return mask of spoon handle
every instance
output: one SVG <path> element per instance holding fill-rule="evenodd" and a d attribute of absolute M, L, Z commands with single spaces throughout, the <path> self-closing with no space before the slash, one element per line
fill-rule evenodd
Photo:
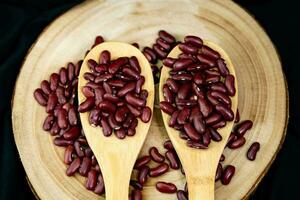
<path fill-rule="evenodd" d="M 189 200 L 214 200 L 214 187 L 215 181 L 210 177 L 205 178 L 201 177 L 201 179 L 192 179 L 188 185 Z"/>

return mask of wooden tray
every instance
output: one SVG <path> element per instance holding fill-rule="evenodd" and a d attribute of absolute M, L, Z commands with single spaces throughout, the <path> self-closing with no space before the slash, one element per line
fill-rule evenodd
<path fill-rule="evenodd" d="M 176 35 L 179 39 L 188 34 L 195 34 L 220 45 L 230 56 L 236 69 L 239 86 L 239 108 L 242 119 L 250 119 L 254 121 L 254 127 L 247 135 L 247 142 L 245 146 L 235 151 L 225 150 L 226 159 L 225 164 L 232 164 L 236 166 L 236 173 L 230 185 L 226 186 L 216 183 L 216 199 L 245 199 L 256 187 L 271 165 L 284 140 L 288 116 L 288 99 L 286 85 L 279 58 L 273 45 L 263 30 L 250 15 L 231 1 L 217 0 L 126 0 L 120 1 L 109 0 L 105 1 L 87 1 L 75 7 L 54 21 L 40 36 L 27 56 L 25 60 L 16 84 L 12 115 L 14 135 L 21 159 L 30 181 L 37 195 L 42 199 L 95 199 L 100 197 L 85 189 L 83 185 L 84 180 L 81 176 L 69 177 L 65 175 L 66 167 L 63 162 L 63 149 L 56 147 L 52 144 L 52 138 L 42 130 L 42 124 L 46 114 L 43 108 L 36 103 L 33 97 L 33 90 L 39 86 L 41 80 L 49 78 L 50 73 L 55 72 L 68 61 L 76 61 L 84 56 L 85 52 L 92 45 L 95 35 L 102 35 L 108 40 L 131 42 L 135 41 L 143 46 L 152 44 L 159 29 L 165 29 Z M 150 145 L 160 146 L 162 151 L 162 143 L 167 137 L 159 110 L 156 109 L 148 137 L 141 154 L 145 154 Z M 151 178 L 143 191 L 144 199 L 166 200 L 171 199 L 176 199 L 175 195 L 164 195 L 155 190 L 154 185 L 157 179 Z M 255 141 L 260 141 L 261 149 L 255 162 L 248 161 L 245 156 L 248 146 Z M 182 189 L 185 182 L 184 178 L 179 171 L 173 171 L 158 179 L 177 183 L 178 188 Z"/>

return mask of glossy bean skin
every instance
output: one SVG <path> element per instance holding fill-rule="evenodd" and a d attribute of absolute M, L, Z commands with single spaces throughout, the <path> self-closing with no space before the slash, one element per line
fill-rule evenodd
<path fill-rule="evenodd" d="M 149 176 L 152 177 L 156 177 L 161 175 L 165 173 L 169 170 L 169 168 L 168 164 L 164 163 L 161 164 L 154 168 L 151 168 L 149 172 Z"/>
<path fill-rule="evenodd" d="M 218 131 L 212 128 L 209 129 L 211 135 L 211 139 L 215 141 L 217 141 L 217 142 L 222 140 L 222 137 Z"/>
<path fill-rule="evenodd" d="M 71 176 L 75 174 L 79 168 L 81 163 L 81 162 L 80 158 L 76 158 L 76 159 L 72 161 L 72 162 L 69 166 L 66 171 L 66 175 L 69 176 Z"/>
<path fill-rule="evenodd" d="M 219 163 L 216 171 L 215 182 L 221 179 L 223 171 L 223 168 L 221 164 Z"/>
<path fill-rule="evenodd" d="M 246 132 L 252 128 L 253 124 L 254 123 L 250 120 L 246 120 L 242 122 L 237 126 L 237 127 L 235 131 L 235 133 L 239 136 L 244 136 Z"/>
<path fill-rule="evenodd" d="M 134 167 L 135 169 L 139 169 L 148 164 L 151 160 L 150 156 L 144 156 L 136 160 Z"/>
<path fill-rule="evenodd" d="M 99 73 L 101 75 L 106 73 L 107 71 L 108 73 L 108 66 L 105 64 L 100 64 L 95 67 L 95 71 Z"/>
<path fill-rule="evenodd" d="M 208 125 L 213 125 L 219 122 L 220 120 L 221 122 L 222 116 L 220 114 L 214 113 L 212 114 L 208 117 L 205 119 L 205 123 Z"/>
<path fill-rule="evenodd" d="M 108 68 L 108 72 L 111 74 L 115 74 L 119 69 L 128 63 L 128 58 L 126 57 L 121 57 L 119 58 L 118 58 L 111 63 Z"/>
<path fill-rule="evenodd" d="M 144 99 L 139 98 L 135 96 L 131 93 L 129 93 L 125 95 L 125 99 L 127 103 L 131 104 L 132 106 L 143 107 L 145 106 L 146 102 Z"/>
<path fill-rule="evenodd" d="M 204 134 L 206 130 L 206 126 L 205 123 L 202 118 L 201 115 L 196 115 L 198 116 L 193 117 L 193 124 L 196 130 L 199 134 Z"/>
<path fill-rule="evenodd" d="M 109 64 L 111 59 L 111 55 L 109 51 L 105 50 L 101 52 L 99 58 L 99 64 Z"/>
<path fill-rule="evenodd" d="M 159 105 L 160 105 L 160 109 L 164 111 L 162 112 L 164 112 L 169 115 L 173 115 L 171 114 L 176 111 L 176 108 L 171 104 L 165 101 L 161 101 Z"/>
<path fill-rule="evenodd" d="M 170 127 L 175 127 L 173 126 L 177 123 L 177 119 L 179 112 L 179 111 L 177 110 L 173 112 L 169 121 L 168 124 Z"/>
<path fill-rule="evenodd" d="M 170 194 L 175 193 L 177 192 L 177 188 L 174 184 L 170 183 L 162 182 L 160 181 L 156 183 L 156 189 L 162 193 L 166 193 Z"/>
<path fill-rule="evenodd" d="M 163 155 L 161 155 L 156 147 L 151 147 L 149 150 L 149 154 L 152 160 L 158 163 L 160 163 L 164 162 L 165 158 Z"/>
<path fill-rule="evenodd" d="M 196 36 L 188 35 L 187 37 L 186 35 L 184 39 L 185 43 L 190 44 L 196 47 L 201 48 L 203 44 L 203 40 L 200 38 Z"/>
<path fill-rule="evenodd" d="M 150 48 L 149 47 L 145 47 L 143 50 L 143 53 L 144 55 L 150 63 L 155 64 L 157 61 L 157 56 L 154 51 Z"/>
<path fill-rule="evenodd" d="M 174 169 L 178 169 L 180 168 L 180 164 L 179 163 L 178 158 L 174 150 L 170 150 L 166 152 L 165 155 L 165 156 L 169 162 L 169 164 L 170 168 Z"/>
<path fill-rule="evenodd" d="M 116 110 L 116 105 L 109 101 L 105 100 L 101 102 L 100 102 L 98 106 L 100 109 L 100 110 L 109 112 L 110 113 L 114 113 Z"/>
<path fill-rule="evenodd" d="M 219 91 L 217 92 L 225 93 L 226 95 L 227 91 L 227 90 L 224 84 L 220 82 L 218 83 L 214 83 L 210 85 L 210 89 L 214 91 Z"/>
<path fill-rule="evenodd" d="M 224 169 L 221 179 L 221 181 L 223 185 L 228 185 L 230 182 L 235 173 L 235 167 L 231 165 L 229 165 Z"/>
<path fill-rule="evenodd" d="M 110 127 L 115 130 L 119 130 L 121 127 L 121 126 L 115 119 L 113 115 L 114 114 L 110 114 L 108 117 L 108 122 Z"/>
<path fill-rule="evenodd" d="M 244 137 L 240 137 L 238 138 L 227 145 L 230 149 L 236 149 L 241 147 L 245 144 L 246 140 Z"/>
<path fill-rule="evenodd" d="M 208 130 L 204 132 L 206 133 L 203 134 L 202 141 L 203 145 L 208 147 L 208 146 L 211 142 L 211 138 L 210 133 Z"/>
<path fill-rule="evenodd" d="M 88 68 L 89 66 L 90 71 L 94 72 L 95 70 L 95 68 L 98 64 L 95 60 L 91 59 L 90 58 L 87 62 Z"/>
<path fill-rule="evenodd" d="M 103 193 L 105 188 L 104 187 L 104 182 L 103 178 L 101 174 L 99 174 L 98 177 L 98 182 L 94 190 L 94 193 L 98 194 L 102 194 Z"/>
<path fill-rule="evenodd" d="M 177 117 L 177 120 L 178 124 L 183 124 L 187 123 L 188 120 L 190 116 L 191 110 L 189 108 L 186 108 L 182 109 L 179 113 Z"/>
<path fill-rule="evenodd" d="M 166 53 L 165 50 L 158 44 L 154 44 L 153 47 L 153 49 L 160 59 L 162 59 L 166 58 L 168 54 L 167 55 L 167 51 Z"/>
<path fill-rule="evenodd" d="M 95 102 L 94 98 L 90 97 L 89 96 L 86 100 L 79 105 L 78 110 L 80 112 L 85 112 L 89 110 L 94 106 Z"/>
<path fill-rule="evenodd" d="M 222 76 L 225 76 L 229 74 L 229 71 L 223 59 L 218 59 L 217 61 L 217 65 L 220 72 Z"/>
<path fill-rule="evenodd" d="M 167 51 L 171 50 L 171 45 L 165 41 L 161 38 L 157 38 L 156 42 L 162 49 L 163 47 L 163 50 Z"/>
<path fill-rule="evenodd" d="M 253 143 L 252 143 L 247 152 L 247 156 L 248 160 L 253 161 L 256 159 L 257 152 L 260 150 L 260 143 L 256 142 L 255 142 Z"/>
<path fill-rule="evenodd" d="M 222 104 L 219 104 L 215 106 L 216 111 L 221 114 L 224 118 L 225 120 L 230 121 L 234 120 L 234 114 L 232 110 L 226 106 Z"/>
<path fill-rule="evenodd" d="M 142 86 L 145 82 L 145 78 L 146 77 L 142 76 L 141 77 L 136 83 L 135 91 L 138 95 L 141 91 L 142 89 Z"/>
<path fill-rule="evenodd" d="M 177 93 L 179 89 L 179 86 L 178 85 L 173 79 L 169 78 L 166 80 L 166 83 L 171 91 L 174 93 Z"/>
<path fill-rule="evenodd" d="M 222 120 L 212 125 L 212 128 L 217 129 L 221 128 L 226 126 L 226 121 L 224 120 Z"/>
<path fill-rule="evenodd" d="M 236 92 L 235 85 L 235 79 L 233 75 L 227 75 L 225 78 L 225 85 L 227 89 L 228 93 L 230 96 L 234 96 Z"/>
<path fill-rule="evenodd" d="M 178 45 L 180 50 L 186 54 L 188 54 L 197 55 L 198 51 L 198 48 L 192 45 L 186 44 L 187 43 L 182 43 Z"/>
<path fill-rule="evenodd" d="M 181 86 L 178 91 L 177 95 L 178 99 L 186 99 L 188 95 L 189 95 L 192 88 L 191 89 L 191 84 L 185 84 Z"/>
<path fill-rule="evenodd" d="M 133 82 L 129 82 L 131 83 L 127 83 L 123 88 L 118 91 L 117 95 L 120 97 L 124 96 L 132 91 L 136 89 L 136 84 Z"/>
<path fill-rule="evenodd" d="M 55 91 L 58 86 L 60 77 L 57 73 L 52 73 L 50 77 L 50 89 L 53 91 Z"/>
<path fill-rule="evenodd" d="M 225 104 L 230 105 L 231 103 L 231 99 L 225 94 L 221 92 L 217 91 L 212 91 L 211 93 L 212 97 L 218 98 L 217 99 Z"/>
<path fill-rule="evenodd" d="M 176 99 L 176 104 L 178 107 L 182 107 L 185 108 L 183 107 L 191 108 L 197 105 L 197 100 L 192 100 L 180 99 Z"/>
<path fill-rule="evenodd" d="M 93 126 L 97 126 L 99 123 L 101 118 L 100 116 L 101 110 L 99 108 L 95 108 L 94 110 L 93 108 L 89 114 L 89 123 Z"/>
<path fill-rule="evenodd" d="M 51 129 L 54 123 L 55 117 L 54 119 L 54 115 L 50 114 L 48 114 L 48 115 L 45 119 L 43 125 L 43 130 L 48 131 Z"/>
<path fill-rule="evenodd" d="M 177 59 L 169 57 L 166 58 L 162 61 L 164 66 L 171 68 L 173 68 L 173 66 Z"/>
<path fill-rule="evenodd" d="M 188 124 L 184 124 L 184 129 L 186 133 L 189 137 L 191 140 L 195 141 L 199 141 L 201 139 L 200 135 L 195 129 L 192 125 L 191 123 L 186 123 Z"/>
<path fill-rule="evenodd" d="M 220 58 L 220 54 L 216 51 L 205 45 L 203 45 L 201 51 L 203 54 L 208 56 L 214 59 L 216 59 Z"/>
<path fill-rule="evenodd" d="M 64 133 L 63 136 L 66 140 L 72 140 L 78 137 L 80 133 L 80 129 L 77 127 L 75 126 L 71 128 Z"/>
<path fill-rule="evenodd" d="M 166 140 L 164 143 L 164 145 L 163 145 L 165 149 L 170 150 L 174 150 L 174 148 L 170 140 Z"/>
<path fill-rule="evenodd" d="M 166 83 L 165 85 L 164 83 L 163 89 L 163 93 L 164 99 L 166 102 L 173 103 L 175 100 L 174 94 L 173 93 L 169 88 Z"/>
<path fill-rule="evenodd" d="M 115 118 L 117 122 L 121 123 L 121 122 L 125 121 L 126 117 L 127 116 L 129 111 L 128 107 L 124 106 L 120 107 L 119 107 L 116 112 L 115 114 Z"/>
<path fill-rule="evenodd" d="M 91 168 L 92 164 L 92 162 L 90 158 L 86 157 L 84 157 L 80 166 L 79 171 L 80 175 L 84 176 L 88 176 L 87 175 Z"/>
<path fill-rule="evenodd" d="M 72 158 L 72 154 L 74 150 L 74 146 L 70 145 L 65 149 L 64 158 L 64 163 L 69 165 L 70 164 L 71 164 L 73 160 Z"/>
<path fill-rule="evenodd" d="M 122 71 L 123 71 L 124 74 L 134 78 L 136 80 L 140 79 L 140 74 L 133 69 L 128 67 L 124 67 Z"/>
<path fill-rule="evenodd" d="M 192 147 L 190 148 L 203 149 L 207 149 L 208 147 L 201 143 L 193 141 L 189 140 L 191 141 L 187 141 L 187 146 Z"/>
<path fill-rule="evenodd" d="M 167 32 L 163 30 L 160 30 L 158 34 L 160 38 L 161 38 L 165 41 L 170 44 L 174 43 L 176 41 L 174 37 L 175 36 L 173 36 Z"/>
<path fill-rule="evenodd" d="M 94 190 L 97 184 L 97 172 L 94 170 L 92 170 L 88 172 L 88 177 L 86 181 L 85 187 L 89 190 Z"/>
<path fill-rule="evenodd" d="M 96 77 L 94 82 L 97 83 L 105 82 L 106 81 L 112 78 L 113 78 L 113 74 L 107 73 L 109 74 L 102 74 Z"/>
<path fill-rule="evenodd" d="M 43 82 L 42 80 L 40 87 L 41 85 L 42 92 L 43 90 L 44 95 L 48 95 L 52 92 L 51 91 L 50 85 L 48 81 L 44 80 Z M 63 67 L 62 69 L 64 69 Z"/>
<path fill-rule="evenodd" d="M 140 168 L 138 174 L 138 182 L 143 185 L 147 180 L 148 178 L 148 174 L 150 170 L 151 169 L 147 166 L 144 166 Z"/>
<path fill-rule="evenodd" d="M 129 104 L 126 105 L 129 110 L 133 116 L 137 117 L 141 115 L 143 113 L 141 112 L 143 111 L 139 110 L 133 106 Z"/>
<path fill-rule="evenodd" d="M 173 70 L 178 71 L 185 69 L 194 62 L 192 61 L 194 60 L 187 58 L 182 58 L 177 60 L 176 60 L 174 64 L 173 65 Z"/>
<path fill-rule="evenodd" d="M 58 110 L 57 118 L 58 126 L 62 129 L 66 129 L 68 127 L 67 112 L 66 110 L 61 108 L 61 109 Z"/>
<path fill-rule="evenodd" d="M 58 103 L 58 99 L 55 93 L 51 93 L 49 96 L 47 103 L 46 110 L 47 113 L 51 113 L 54 109 L 57 103 Z"/>
<path fill-rule="evenodd" d="M 53 141 L 53 143 L 57 146 L 64 147 L 69 145 L 73 145 L 73 141 L 71 140 L 67 140 L 63 138 L 59 137 L 56 137 Z"/>
<path fill-rule="evenodd" d="M 212 111 L 213 109 L 211 105 L 209 104 L 208 103 L 204 97 L 200 96 L 198 98 L 198 102 L 200 110 L 203 116 L 204 117 L 208 117 L 208 116 Z"/>
<path fill-rule="evenodd" d="M 216 61 L 212 58 L 206 55 L 202 54 L 198 54 L 197 57 L 198 60 L 202 63 L 209 66 L 209 67 L 213 67 L 216 66 Z"/>
<path fill-rule="evenodd" d="M 109 125 L 106 119 L 102 118 L 100 122 L 102 127 L 104 136 L 108 137 L 109 136 L 112 134 L 112 129 Z"/>
<path fill-rule="evenodd" d="M 145 106 L 142 110 L 141 119 L 141 121 L 145 123 L 149 122 L 151 118 L 152 112 L 150 108 L 146 106 L 146 108 Z"/>

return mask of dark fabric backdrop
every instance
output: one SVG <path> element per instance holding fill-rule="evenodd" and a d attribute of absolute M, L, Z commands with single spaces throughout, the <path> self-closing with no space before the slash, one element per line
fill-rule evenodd
<path fill-rule="evenodd" d="M 23 59 L 32 43 L 34 42 L 41 31 L 54 19 L 60 14 L 66 11 L 82 1 L 60 0 L 1 0 L 0 3 L 0 200 L 13 199 L 35 199 L 25 179 L 25 173 L 19 158 L 17 150 L 14 141 L 12 131 L 10 102 L 16 78 Z M 300 18 L 300 13 L 296 1 L 268 0 L 237 0 L 237 2 L 245 8 L 259 21 L 271 38 L 278 50 L 281 56 L 284 71 L 286 75 L 289 88 L 290 102 L 290 121 L 287 136 L 282 149 L 267 175 L 260 184 L 251 199 L 268 199 L 272 200 L 293 199 L 300 195 L 300 191 L 297 186 L 300 179 L 299 168 L 300 143 L 299 122 L 299 115 L 296 104 L 299 100 L 300 90 L 299 92 L 300 80 L 297 76 L 300 72 L 300 62 L 299 49 L 300 43 L 298 37 L 300 33 L 297 22 Z M 277 94 L 279 98 L 285 94 Z"/>

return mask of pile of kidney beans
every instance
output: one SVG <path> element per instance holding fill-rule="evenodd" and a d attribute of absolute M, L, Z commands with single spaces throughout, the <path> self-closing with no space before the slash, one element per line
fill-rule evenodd
<path fill-rule="evenodd" d="M 66 171 L 67 176 L 73 176 L 76 172 L 82 176 L 86 177 L 85 187 L 90 190 L 99 195 L 104 194 L 105 191 L 103 179 L 100 168 L 91 149 L 88 144 L 81 126 L 79 115 L 77 97 L 77 91 L 78 77 L 82 60 L 75 63 L 68 63 L 67 67 L 63 67 L 56 73 L 51 74 L 49 80 L 43 80 L 39 88 L 34 91 L 34 96 L 37 102 L 46 108 L 47 116 L 44 121 L 43 125 L 43 129 L 48 132 L 54 137 L 53 142 L 56 146 L 65 148 L 64 158 L 64 162 L 67 166 Z M 171 142 L 168 140 L 164 142 L 165 153 L 159 152 L 156 147 L 149 148 L 149 155 L 144 155 L 137 160 L 134 169 L 139 173 L 130 181 L 131 191 L 129 199 L 134 200 L 141 200 L 143 186 L 149 178 L 161 176 L 171 170 L 180 170 L 184 174 L 179 160 Z M 156 64 L 167 56 L 171 49 L 178 43 L 173 36 L 165 31 L 159 31 L 159 36 L 152 48 L 146 46 L 142 51 L 145 56 L 152 65 L 152 71 L 156 85 L 159 81 L 159 69 Z M 238 111 L 235 120 L 236 124 L 227 142 L 227 147 L 233 150 L 243 146 L 246 140 L 244 136 L 252 126 L 252 122 L 248 120 L 240 122 Z M 221 180 L 221 183 L 225 185 L 229 184 L 235 172 L 235 167 L 231 165 L 223 166 L 222 164 L 226 157 L 222 154 L 217 170 L 215 180 Z M 159 181 L 156 185 L 157 190 L 163 193 L 177 193 L 178 200 L 183 200 L 188 199 L 187 187 L 179 189 L 172 183 L 168 183 Z M 250 161 L 255 160 L 257 152 L 259 151 L 260 145 L 258 142 L 254 142 L 249 148 L 246 156 Z M 97 36 L 92 47 L 105 41 L 101 36 Z M 152 168 L 148 166 L 150 162 L 158 163 L 156 167 Z M 138 48 L 138 43 L 132 44 Z"/>
<path fill-rule="evenodd" d="M 109 51 L 105 50 L 99 54 L 99 62 L 98 62 L 90 58 L 87 62 L 90 72 L 83 73 L 84 78 L 89 82 L 82 88 L 82 92 L 86 98 L 78 107 L 78 112 L 85 112 L 90 111 L 89 116 L 89 123 L 94 126 L 101 125 L 104 136 L 110 136 L 114 130 L 116 137 L 123 140 L 126 136 L 131 136 L 135 135 L 138 122 L 137 117 L 139 117 L 142 122 L 146 123 L 150 120 L 152 113 L 151 109 L 146 104 L 148 95 L 148 91 L 142 88 L 145 81 L 145 77 L 141 75 L 141 68 L 137 59 L 135 56 L 129 57 L 121 57 L 111 61 L 111 56 Z"/>

